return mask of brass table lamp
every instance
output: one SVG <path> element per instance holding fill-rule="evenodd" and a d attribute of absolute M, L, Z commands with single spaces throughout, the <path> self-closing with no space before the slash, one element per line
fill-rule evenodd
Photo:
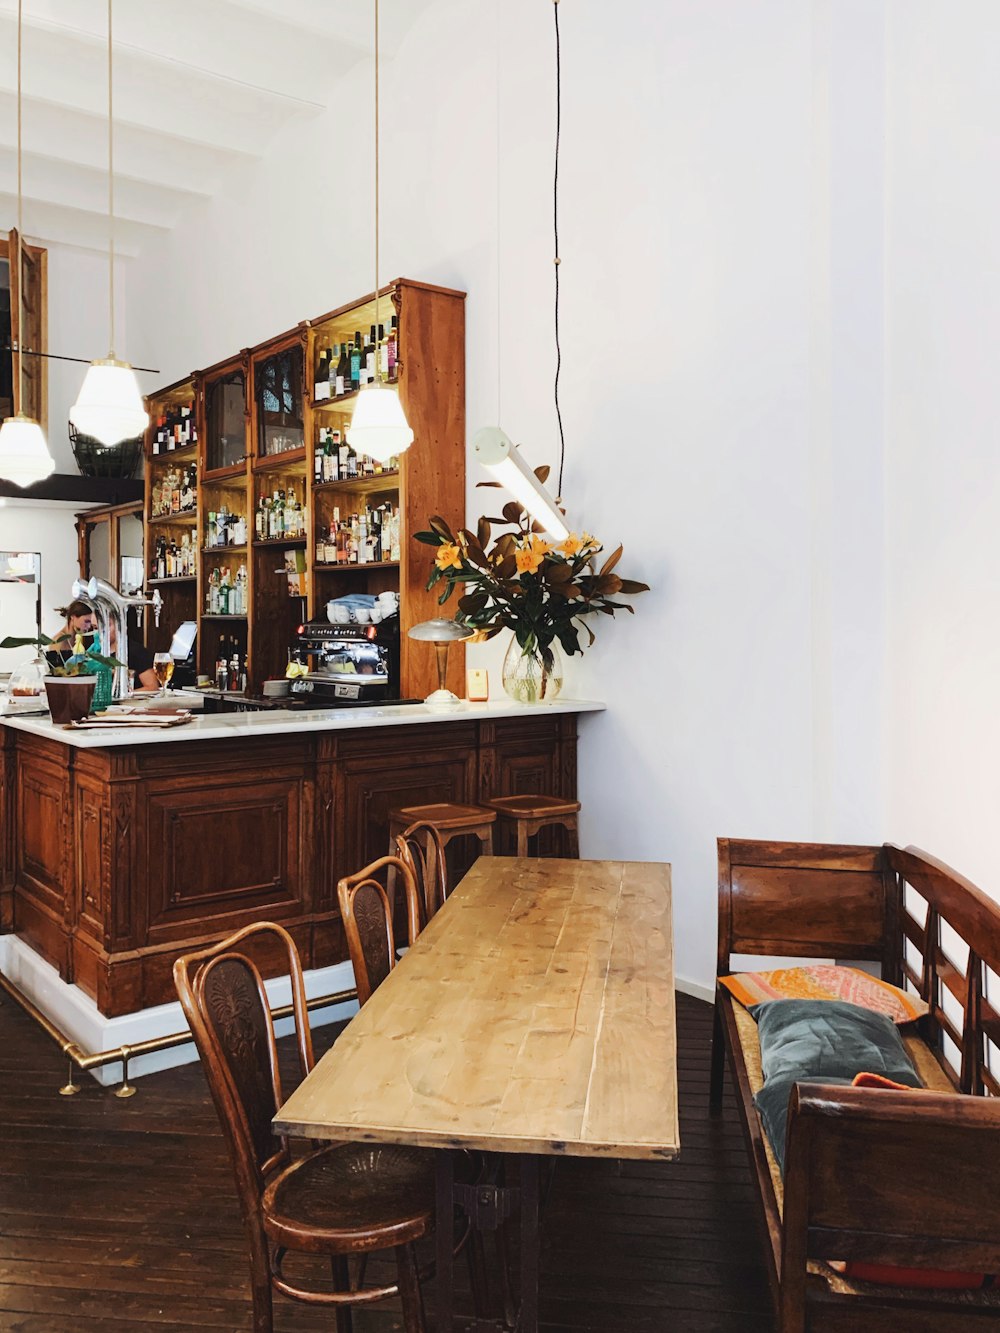
<path fill-rule="evenodd" d="M 467 640 L 475 632 L 451 619 L 437 618 L 416 624 L 409 629 L 408 636 L 414 640 L 432 642 L 435 648 L 439 687 L 424 699 L 426 705 L 450 707 L 463 702 L 446 687 L 447 661 L 449 647 L 452 642 Z"/>

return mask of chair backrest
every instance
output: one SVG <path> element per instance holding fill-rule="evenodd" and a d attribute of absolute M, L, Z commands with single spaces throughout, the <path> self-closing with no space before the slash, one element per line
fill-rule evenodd
<path fill-rule="evenodd" d="M 420 904 L 414 875 L 407 863 L 398 857 L 386 856 L 375 861 L 352 876 L 342 878 L 337 885 L 338 898 L 350 955 L 354 970 L 359 1003 L 364 1004 L 393 968 L 396 961 L 396 946 L 393 922 L 393 906 L 385 888 L 377 876 L 391 867 L 395 872 L 397 884 L 402 883 L 405 895 L 409 941 L 413 942 L 419 934 L 421 925 Z"/>
<path fill-rule="evenodd" d="M 900 938 L 898 915 L 898 887 L 884 847 L 718 839 L 719 890 L 718 975 L 729 973 L 731 954 L 880 960 L 884 979 L 899 984 Z"/>
<path fill-rule="evenodd" d="M 891 1092 L 803 1083 L 793 1088 L 789 1109 L 783 1218 L 782 1297 L 785 1329 L 806 1329 L 807 1261 L 815 1259 L 857 1260 L 900 1267 L 987 1273 L 1000 1272 L 1000 1230 L 997 1226 L 996 1201 L 1000 1194 L 1000 1103 L 990 1098 L 960 1099 L 953 1094 L 917 1091 Z M 911 1326 L 897 1309 L 895 1318 L 873 1326 L 897 1329 Z"/>
<path fill-rule="evenodd" d="M 889 864 L 898 878 L 903 946 L 902 975 L 930 1006 L 924 1035 L 936 1047 L 944 1069 L 963 1093 L 1000 1095 L 1000 905 L 951 868 L 918 849 L 888 847 Z"/>
<path fill-rule="evenodd" d="M 173 971 L 176 989 L 196 1044 L 233 1161 L 239 1191 L 247 1218 L 256 1212 L 265 1179 L 272 1168 L 288 1159 L 288 1143 L 275 1135 L 270 1123 L 283 1101 L 274 1030 L 261 971 L 244 947 L 255 944 L 267 947 L 268 966 L 276 961 L 290 976 L 299 1061 L 303 1078 L 314 1064 L 301 963 L 292 937 L 281 926 L 256 922 L 212 947 L 177 958 Z"/>
<path fill-rule="evenodd" d="M 449 895 L 450 889 L 448 881 L 445 847 L 438 827 L 424 820 L 412 824 L 395 838 L 399 856 L 410 868 L 416 882 L 422 915 L 422 924 L 426 924 L 437 912 Z"/>

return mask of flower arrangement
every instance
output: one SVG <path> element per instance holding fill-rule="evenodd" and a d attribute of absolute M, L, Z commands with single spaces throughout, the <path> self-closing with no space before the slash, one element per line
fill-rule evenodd
<path fill-rule="evenodd" d="M 528 679 L 511 691 L 505 664 L 504 682 L 510 693 L 527 702 L 556 695 L 562 678 L 556 675 L 555 642 L 569 655 L 583 652 L 579 630 L 585 630 L 591 645 L 596 636 L 584 618 L 599 613 L 613 617 L 618 610 L 634 613 L 633 606 L 615 599 L 648 591 L 648 584 L 622 578 L 615 571 L 624 549 L 620 545 L 597 567 L 603 545 L 589 533 L 570 533 L 563 542 L 548 542 L 519 502 L 505 503 L 500 517 L 480 517 L 475 533 L 465 528 L 454 533 L 440 516 L 431 517 L 428 530 L 415 534 L 417 540 L 438 548 L 427 587 L 445 583 L 438 602 L 443 605 L 461 584 L 467 589 L 458 599 L 456 620 L 474 630 L 472 642 L 490 640 L 504 629 L 512 630 Z M 541 466 L 534 473 L 544 483 L 550 469 Z M 494 526 L 506 529 L 494 536 Z"/>

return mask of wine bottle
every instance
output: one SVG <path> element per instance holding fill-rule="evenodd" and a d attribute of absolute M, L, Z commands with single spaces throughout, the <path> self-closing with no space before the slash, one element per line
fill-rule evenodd
<path fill-rule="evenodd" d="M 370 384 L 375 382 L 376 378 L 376 327 L 374 323 L 370 328 L 369 340 L 365 348 L 365 361 L 366 381 Z"/>
<path fill-rule="evenodd" d="M 335 382 L 336 396 L 340 397 L 351 390 L 352 381 L 350 356 L 347 343 L 341 343 L 340 348 L 340 354 L 336 368 L 336 375 Z"/>
<path fill-rule="evenodd" d="M 352 387 L 355 391 L 362 386 L 362 344 L 360 331 L 356 331 L 351 350 L 351 369 Z"/>
<path fill-rule="evenodd" d="M 398 338 L 397 315 L 392 315 L 389 336 L 387 346 L 387 358 L 388 372 L 387 377 L 390 382 L 396 382 L 398 378 Z"/>
<path fill-rule="evenodd" d="M 330 349 L 322 349 L 317 364 L 314 386 L 314 399 L 318 401 L 330 398 L 329 372 L 331 357 Z"/>

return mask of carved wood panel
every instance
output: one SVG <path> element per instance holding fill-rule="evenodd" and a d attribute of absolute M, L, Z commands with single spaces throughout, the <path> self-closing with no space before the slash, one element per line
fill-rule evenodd
<path fill-rule="evenodd" d="M 150 793 L 148 807 L 149 943 L 166 935 L 190 933 L 190 923 L 218 921 L 224 929 L 236 927 L 236 915 L 273 913 L 282 918 L 308 909 L 303 869 L 306 842 L 301 816 L 302 794 L 300 782 L 263 780 L 217 789 L 200 788 Z"/>

